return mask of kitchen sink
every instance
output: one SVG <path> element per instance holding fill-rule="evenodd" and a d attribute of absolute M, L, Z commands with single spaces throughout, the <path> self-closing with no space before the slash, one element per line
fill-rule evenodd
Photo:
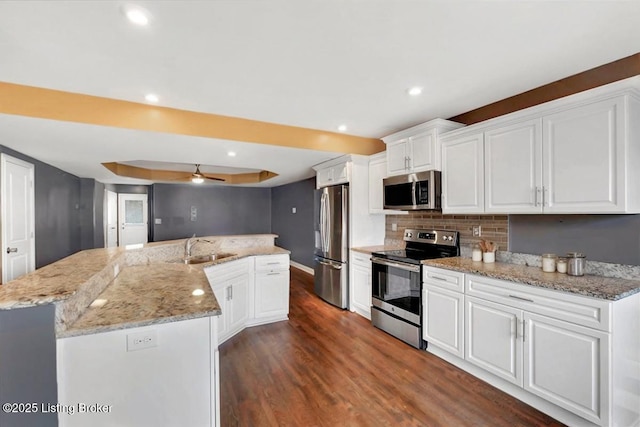
<path fill-rule="evenodd" d="M 226 258 L 235 255 L 231 253 L 215 253 L 217 254 L 197 255 L 185 258 L 181 261 L 187 264 L 199 264 L 214 261 L 220 259 Z"/>

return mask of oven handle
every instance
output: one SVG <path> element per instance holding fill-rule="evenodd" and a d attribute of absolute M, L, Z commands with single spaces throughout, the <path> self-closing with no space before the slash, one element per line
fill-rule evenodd
<path fill-rule="evenodd" d="M 392 262 L 385 259 L 376 257 L 371 258 L 372 263 L 377 264 L 393 267 L 395 267 L 400 269 L 420 273 L 420 266 L 400 263 Z"/>

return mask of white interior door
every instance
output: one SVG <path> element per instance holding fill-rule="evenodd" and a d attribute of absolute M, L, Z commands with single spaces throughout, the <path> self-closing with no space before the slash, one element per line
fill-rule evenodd
<path fill-rule="evenodd" d="M 148 243 L 148 219 L 147 194 L 128 194 L 120 193 L 118 197 L 119 246 Z"/>
<path fill-rule="evenodd" d="M 104 207 L 105 229 L 105 247 L 109 248 L 118 246 L 118 200 L 117 193 L 105 189 L 105 203 Z"/>
<path fill-rule="evenodd" d="M 35 221 L 34 198 L 34 165 L 1 153 L 0 162 L 1 178 L 2 182 L 0 192 L 2 251 L 2 284 L 35 270 L 35 242 L 34 225 Z"/>

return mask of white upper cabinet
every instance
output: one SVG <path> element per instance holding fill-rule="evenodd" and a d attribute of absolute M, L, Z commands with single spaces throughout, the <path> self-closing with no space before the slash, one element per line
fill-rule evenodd
<path fill-rule="evenodd" d="M 369 214 L 386 214 L 405 215 L 409 213 L 406 211 L 398 211 L 396 210 L 384 209 L 384 194 L 383 181 L 387 176 L 387 152 L 382 152 L 369 156 Z"/>
<path fill-rule="evenodd" d="M 452 138 L 442 138 L 442 163 L 443 167 L 442 180 L 442 207 L 443 213 L 484 213 L 484 196 L 483 133 L 478 133 Z"/>
<path fill-rule="evenodd" d="M 462 124 L 440 119 L 436 119 L 382 138 L 386 145 L 387 159 L 387 175 L 391 176 L 430 170 L 441 170 L 439 136 L 442 133 L 462 127 Z"/>
<path fill-rule="evenodd" d="M 333 185 L 348 183 L 350 179 L 349 163 L 346 161 L 338 164 L 317 169 L 316 180 L 316 188 L 320 188 Z"/>
<path fill-rule="evenodd" d="M 535 119 L 516 124 L 498 128 L 485 132 L 484 150 L 485 180 L 485 213 L 542 213 L 542 124 L 541 119 Z"/>
<path fill-rule="evenodd" d="M 640 78 L 632 78 L 473 125 L 442 137 L 443 187 L 443 213 L 470 213 L 533 214 L 540 213 L 569 214 L 640 213 L 640 119 L 640 92 L 637 88 L 640 84 Z M 484 178 L 484 195 L 476 190 L 480 173 Z M 478 165 L 471 162 L 471 155 L 477 155 Z M 477 145 L 483 144 L 481 151 L 471 142 L 475 137 Z"/>
<path fill-rule="evenodd" d="M 628 146 L 628 139 L 625 134 L 625 109 L 623 97 L 617 97 L 589 105 L 560 112 L 543 118 L 544 134 L 544 211 L 551 213 L 608 213 L 625 212 L 627 208 L 625 201 L 626 187 L 629 183 L 625 178 L 625 150 L 633 148 Z M 636 168 L 640 167 L 637 154 L 629 159 Z M 636 146 L 640 141 L 635 141 Z"/>

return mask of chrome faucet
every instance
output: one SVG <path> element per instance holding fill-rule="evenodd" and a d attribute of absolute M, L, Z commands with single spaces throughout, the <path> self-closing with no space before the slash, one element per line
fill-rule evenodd
<path fill-rule="evenodd" d="M 193 247 L 198 243 L 203 242 L 208 243 L 212 243 L 211 241 L 204 239 L 196 239 L 195 233 L 194 235 L 186 240 L 185 245 L 185 258 L 190 258 Z"/>
<path fill-rule="evenodd" d="M 192 237 L 188 238 L 185 243 L 185 250 L 184 254 L 185 258 L 187 258 L 191 256 L 191 252 L 192 248 L 195 244 L 197 242 L 196 237 L 195 232 Z"/>

